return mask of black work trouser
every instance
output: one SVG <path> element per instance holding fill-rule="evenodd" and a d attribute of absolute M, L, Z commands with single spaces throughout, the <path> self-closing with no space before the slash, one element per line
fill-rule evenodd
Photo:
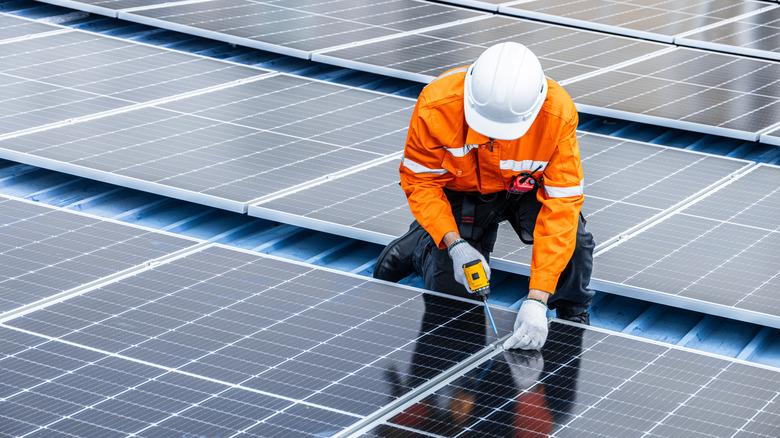
<path fill-rule="evenodd" d="M 461 236 L 488 259 L 495 245 L 499 223 L 507 219 L 524 244 L 533 244 L 533 233 L 541 205 L 534 190 L 525 194 L 507 196 L 506 191 L 486 196 L 446 191 L 456 221 L 459 225 Z M 588 310 L 594 293 L 588 286 L 592 272 L 594 243 L 592 234 L 586 230 L 584 218 L 580 215 L 575 248 L 572 256 L 561 274 L 555 292 L 548 301 L 548 306 L 552 309 L 559 308 L 559 314 L 575 315 Z M 452 262 L 446 250 L 439 250 L 427 232 L 424 238 L 419 241 L 414 253 L 413 262 L 417 272 L 424 280 L 425 288 L 459 296 L 468 296 L 464 286 L 455 281 Z M 466 234 L 461 219 L 462 207 L 466 196 L 470 196 L 475 205 L 474 224 Z"/>

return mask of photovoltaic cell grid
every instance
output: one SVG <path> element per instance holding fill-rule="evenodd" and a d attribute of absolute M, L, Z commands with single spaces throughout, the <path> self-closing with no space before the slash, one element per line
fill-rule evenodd
<path fill-rule="evenodd" d="M 415 0 L 392 0 L 379 3 L 367 0 L 355 1 L 294 1 L 215 0 L 215 1 L 179 5 L 121 13 L 120 18 L 266 50 L 307 58 L 313 51 L 387 36 L 480 16 L 483 13 Z"/>
<path fill-rule="evenodd" d="M 261 75 L 266 71 L 124 41 L 84 32 L 74 31 L 0 45 L 0 135 L 33 128 L 177 95 Z"/>
<path fill-rule="evenodd" d="M 22 306 L 27 305 L 112 274 L 117 273 L 193 245 L 194 241 L 32 204 L 0 197 L 0 315 Z"/>
<path fill-rule="evenodd" d="M 760 165 L 720 190 L 601 254 L 594 265 L 594 277 L 606 281 L 605 288 L 620 288 L 646 293 L 669 302 L 685 302 L 709 313 L 733 317 L 741 315 L 740 319 L 780 328 L 780 298 L 777 293 L 780 284 L 780 167 Z"/>
<path fill-rule="evenodd" d="M 83 176 L 244 213 L 248 201 L 383 157 L 402 147 L 413 102 L 407 99 L 283 75 L 279 75 L 164 104 L 159 107 L 149 107 L 0 141 L 0 156 L 36 165 L 55 168 Z"/>
<path fill-rule="evenodd" d="M 362 416 L 371 413 L 479 351 L 496 339 L 486 332 L 484 309 L 480 303 L 457 301 L 406 288 L 219 247 L 213 247 L 12 320 L 6 324 L 130 359 L 148 362 L 226 384 Z M 511 330 L 515 314 L 497 309 L 494 313 L 502 334 Z"/>
<path fill-rule="evenodd" d="M 766 58 L 780 60 L 780 7 L 735 21 L 722 24 L 713 28 L 681 37 L 676 40 L 678 44 L 716 50 L 725 51 Z"/>
<path fill-rule="evenodd" d="M 443 28 L 351 47 L 314 54 L 313 60 L 424 82 L 428 82 L 448 69 L 470 64 L 489 46 L 505 41 L 516 41 L 524 44 L 533 50 L 539 57 L 547 75 L 555 80 L 563 81 L 626 61 L 668 48 L 666 45 L 514 18 L 493 16 L 486 19 L 447 26 Z"/>
<path fill-rule="evenodd" d="M 580 110 L 590 113 L 750 140 L 758 140 L 758 132 L 780 123 L 780 64 L 772 62 L 683 48 L 678 48 L 671 52 L 575 82 L 567 86 L 567 91 L 572 95 Z"/>
<path fill-rule="evenodd" d="M 590 221 L 588 226 L 599 244 L 606 243 L 746 166 L 747 162 L 706 155 L 586 133 L 580 135 L 580 147 L 586 179 L 586 201 L 583 212 Z M 405 232 L 412 219 L 404 194 L 398 185 L 398 160 L 392 161 L 267 202 L 250 207 L 249 214 L 385 244 Z M 529 265 L 531 250 L 522 243 L 508 224 L 503 223 L 492 259 L 515 265 Z"/>
<path fill-rule="evenodd" d="M 676 35 L 740 16 L 771 5 L 759 1 L 747 1 L 713 0 L 690 2 L 673 0 L 669 1 L 649 0 L 579 0 L 575 1 L 563 0 L 527 0 L 511 2 L 499 8 L 499 12 L 514 15 L 526 17 L 636 37 L 645 38 L 672 43 Z"/>
<path fill-rule="evenodd" d="M 0 432 L 3 436 L 52 437 L 78 436 L 113 437 L 208 436 L 256 437 L 283 436 L 329 436 L 356 421 L 356 417 L 299 403 L 172 371 L 154 364 L 146 364 L 0 327 L 0 372 L 4 376 L 0 388 Z"/>
<path fill-rule="evenodd" d="M 484 436 L 527 436 L 580 437 L 614 436 L 691 437 L 732 436 L 741 438 L 778 436 L 780 432 L 780 406 L 777 402 L 780 372 L 624 337 L 566 325 L 554 322 L 541 355 L 514 351 L 498 351 L 492 357 L 369 432 L 364 436 L 411 436 L 410 431 L 449 437 Z"/>
<path fill-rule="evenodd" d="M 54 31 L 59 29 L 56 27 L 41 23 L 21 19 L 6 15 L 0 15 L 0 41 L 28 37 L 36 34 Z"/>

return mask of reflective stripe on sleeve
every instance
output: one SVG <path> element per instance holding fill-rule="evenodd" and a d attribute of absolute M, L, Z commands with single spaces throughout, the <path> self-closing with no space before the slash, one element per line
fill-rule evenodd
<path fill-rule="evenodd" d="M 547 167 L 548 163 L 547 161 L 542 161 L 524 160 L 520 161 L 512 160 L 500 160 L 500 169 L 505 170 L 519 171 L 528 170 L 536 170 L 543 171 Z"/>
<path fill-rule="evenodd" d="M 545 185 L 545 190 L 549 198 L 559 198 L 580 196 L 584 194 L 584 181 L 580 181 L 578 185 L 574 186 L 562 187 L 549 186 Z"/>
<path fill-rule="evenodd" d="M 422 173 L 443 174 L 447 173 L 447 169 L 432 169 L 424 166 L 414 161 L 404 157 L 402 162 L 403 166 L 415 173 Z"/>

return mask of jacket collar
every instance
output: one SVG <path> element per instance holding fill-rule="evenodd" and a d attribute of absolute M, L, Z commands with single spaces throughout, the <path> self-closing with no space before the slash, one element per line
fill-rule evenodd
<path fill-rule="evenodd" d="M 467 133 L 466 137 L 465 144 L 470 145 L 480 145 L 485 144 L 489 142 L 489 137 L 485 136 L 481 134 L 469 127 Z"/>

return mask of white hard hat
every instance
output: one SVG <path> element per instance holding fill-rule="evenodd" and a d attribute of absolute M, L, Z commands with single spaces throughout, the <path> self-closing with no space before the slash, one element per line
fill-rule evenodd
<path fill-rule="evenodd" d="M 527 132 L 542 107 L 547 94 L 547 82 L 538 59 L 528 48 L 521 44 L 513 42 L 504 42 L 493 46 L 484 51 L 468 69 L 465 80 L 464 96 L 465 118 L 470 127 L 481 134 L 491 138 L 506 140 L 519 138 Z"/>

